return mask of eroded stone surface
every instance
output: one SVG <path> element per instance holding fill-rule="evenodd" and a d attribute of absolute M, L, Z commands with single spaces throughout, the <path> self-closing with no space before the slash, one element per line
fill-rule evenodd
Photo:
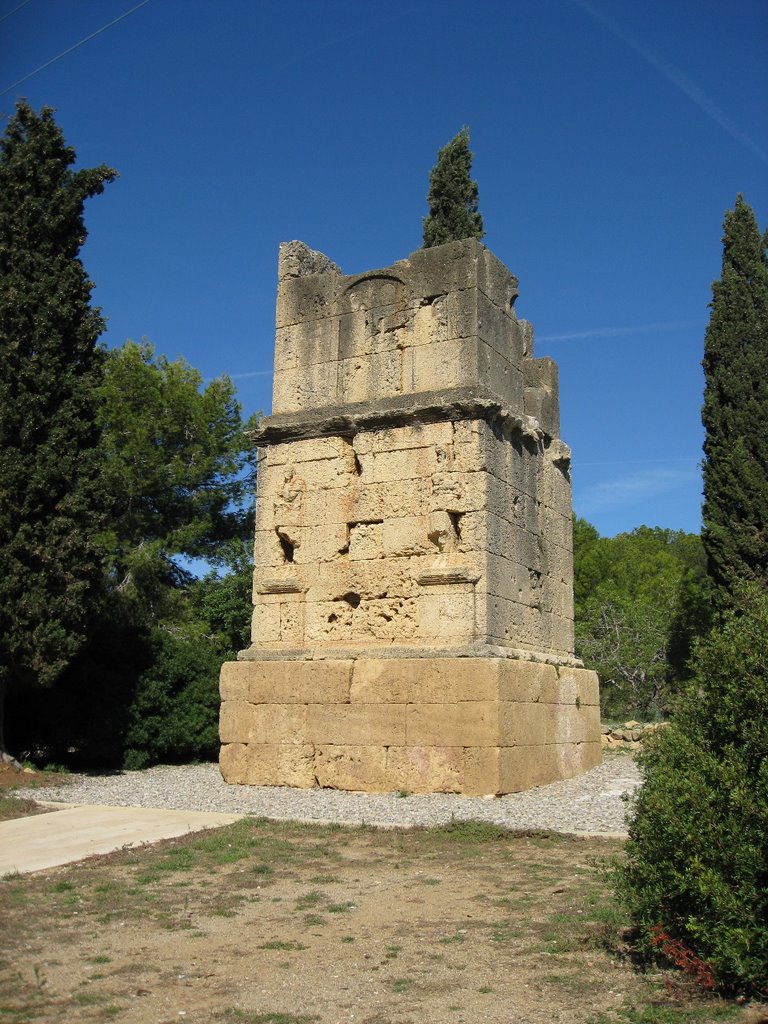
<path fill-rule="evenodd" d="M 260 427 L 252 645 L 222 671 L 222 772 L 229 781 L 336 786 L 342 788 L 508 792 L 589 768 L 599 744 L 596 676 L 580 668 L 573 655 L 573 625 L 570 451 L 559 438 L 557 369 L 550 359 L 534 359 L 532 327 L 514 316 L 517 279 L 479 242 L 468 240 L 418 252 L 388 268 L 350 277 L 298 241 L 280 247 L 273 413 Z"/>

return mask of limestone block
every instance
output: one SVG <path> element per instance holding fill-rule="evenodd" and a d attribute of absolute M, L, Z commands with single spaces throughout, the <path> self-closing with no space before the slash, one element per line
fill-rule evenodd
<path fill-rule="evenodd" d="M 406 722 L 405 705 L 392 702 L 367 704 L 315 704 L 308 707 L 307 727 L 309 739 L 316 744 L 387 745 L 404 745 L 406 737 Z"/>
<path fill-rule="evenodd" d="M 475 701 L 488 702 L 497 699 L 499 691 L 499 675 L 504 662 L 497 659 L 469 658 L 438 658 L 359 659 L 353 663 L 350 697 L 352 704 L 394 703 L 399 704 L 450 704 Z"/>
<path fill-rule="evenodd" d="M 380 521 L 370 522 L 363 522 L 349 523 L 348 533 L 349 541 L 348 555 L 351 561 L 359 560 L 380 559 L 384 553 L 384 523 Z"/>
<path fill-rule="evenodd" d="M 345 360 L 366 357 L 370 351 L 370 336 L 367 326 L 367 319 L 363 311 L 350 311 L 339 316 L 339 335 L 338 356 L 339 360 Z"/>
<path fill-rule="evenodd" d="M 326 273 L 287 279 L 279 282 L 277 296 L 276 327 L 280 328 L 307 321 L 323 319 L 333 315 L 335 302 L 339 286 L 340 279 L 335 273 Z"/>
<path fill-rule="evenodd" d="M 562 666 L 558 670 L 560 694 L 563 702 L 572 703 L 578 703 L 581 707 L 592 706 L 599 707 L 599 684 L 597 673 L 591 670 L 574 668 Z"/>
<path fill-rule="evenodd" d="M 281 602 L 280 606 L 280 641 L 290 647 L 298 647 L 304 643 L 305 633 L 305 602 L 295 599 Z M 253 635 L 258 637 L 258 633 Z"/>
<path fill-rule="evenodd" d="M 402 372 L 402 352 L 398 348 L 390 351 L 343 359 L 338 362 L 338 401 L 342 404 L 366 402 L 381 397 L 392 396 L 403 392 Z"/>
<path fill-rule="evenodd" d="M 223 743 L 307 743 L 307 706 L 302 704 L 272 704 L 262 703 L 256 704 L 235 700 L 226 700 L 221 705 L 220 728 L 220 736 Z"/>
<path fill-rule="evenodd" d="M 335 560 L 339 555 L 346 552 L 351 545 L 350 534 L 351 532 L 346 523 L 330 523 L 326 525 L 318 525 L 292 532 L 291 537 L 300 537 L 300 543 L 295 546 L 294 560 L 298 565 L 322 563 Z"/>
<path fill-rule="evenodd" d="M 484 510 L 486 506 L 487 488 L 487 476 L 481 473 L 465 473 L 436 470 L 431 475 L 431 492 L 425 496 L 429 511 L 448 510 L 461 513 L 465 513 Z"/>
<path fill-rule="evenodd" d="M 490 390 L 512 409 L 523 413 L 523 398 L 524 392 L 522 371 L 512 364 L 507 357 L 500 354 L 488 344 L 479 340 L 477 348 L 478 379 L 488 384 Z"/>
<path fill-rule="evenodd" d="M 498 707 L 500 746 L 539 746 L 555 742 L 555 723 L 556 715 L 553 704 L 540 703 L 502 702 Z"/>
<path fill-rule="evenodd" d="M 347 600 L 307 603 L 305 614 L 305 643 L 315 646 L 325 646 L 336 643 L 351 643 L 353 636 L 354 609 Z"/>
<path fill-rule="evenodd" d="M 282 281 L 286 279 L 324 273 L 341 274 L 340 268 L 322 253 L 311 249 L 304 243 L 298 240 L 281 243 L 279 247 L 278 266 L 278 280 Z"/>
<path fill-rule="evenodd" d="M 414 313 L 409 341 L 412 346 L 425 346 L 446 340 L 449 338 L 447 295 L 439 295 L 419 306 Z"/>
<path fill-rule="evenodd" d="M 376 453 L 373 462 L 373 481 L 384 483 L 400 482 L 410 479 L 418 479 L 427 478 L 432 474 L 437 472 L 442 465 L 436 447 L 432 446 L 422 448 Z"/>
<path fill-rule="evenodd" d="M 389 789 L 405 790 L 413 793 L 450 792 L 454 793 L 467 792 L 464 788 L 464 769 L 465 751 L 461 746 L 427 746 L 388 747 L 386 762 L 387 777 L 390 781 Z"/>
<path fill-rule="evenodd" d="M 454 439 L 454 430 L 451 422 L 425 424 L 421 423 L 393 428 L 358 432 L 352 442 L 355 451 L 358 455 L 410 450 L 417 448 L 428 448 L 438 444 L 451 445 Z"/>
<path fill-rule="evenodd" d="M 557 669 L 552 665 L 542 663 L 505 660 L 500 663 L 499 674 L 499 699 L 504 702 L 519 703 L 554 703 L 559 693 Z"/>
<path fill-rule="evenodd" d="M 338 378 L 339 363 L 330 362 L 275 371 L 273 383 L 272 410 L 273 414 L 303 411 L 337 403 L 339 383 Z"/>
<path fill-rule="evenodd" d="M 476 288 L 470 288 L 459 291 L 454 291 L 448 294 L 445 300 L 447 316 L 447 338 L 451 339 L 475 337 L 479 335 L 478 314 L 478 292 Z"/>
<path fill-rule="evenodd" d="M 364 483 L 357 491 L 354 502 L 350 505 L 349 518 L 363 520 L 376 520 L 380 521 L 405 515 L 421 513 L 423 484 L 417 477 L 404 480 L 374 483 Z"/>
<path fill-rule="evenodd" d="M 554 736 L 555 742 L 565 745 L 581 744 L 599 736 L 600 726 L 600 714 L 598 706 L 588 705 L 581 707 L 561 705 L 555 708 L 555 729 Z"/>
<path fill-rule="evenodd" d="M 522 335 L 512 312 L 502 309 L 478 289 L 475 300 L 477 315 L 477 332 L 480 339 L 519 371 L 523 364 Z"/>
<path fill-rule="evenodd" d="M 370 637 L 376 640 L 407 642 L 415 637 L 418 629 L 417 603 L 415 599 L 391 598 L 389 599 L 370 600 L 361 604 L 355 619 L 355 626 L 363 640 Z"/>
<path fill-rule="evenodd" d="M 523 355 L 526 357 L 533 357 L 534 353 L 534 329 L 532 324 L 528 321 L 524 319 L 518 319 L 517 321 L 523 342 Z"/>
<path fill-rule="evenodd" d="M 382 535 L 383 553 L 385 557 L 396 557 L 411 556 L 435 552 L 435 546 L 428 537 L 429 519 L 424 516 L 401 516 L 403 517 L 386 519 L 382 525 Z"/>
<path fill-rule="evenodd" d="M 499 760 L 499 780 L 500 792 L 509 793 L 518 792 L 537 786 L 545 785 L 561 778 L 561 757 L 556 744 L 539 747 L 533 745 L 501 748 Z"/>
<path fill-rule="evenodd" d="M 542 430 L 551 437 L 558 437 L 560 430 L 558 373 L 556 363 L 547 357 L 537 359 L 527 358 L 524 364 L 525 384 L 524 412 L 537 420 Z"/>
<path fill-rule="evenodd" d="M 558 778 L 570 778 L 583 773 L 598 765 L 601 760 L 601 745 L 599 741 L 589 740 L 591 741 L 574 744 L 565 743 L 556 745 L 558 772 Z"/>
<path fill-rule="evenodd" d="M 406 734 L 408 746 L 497 746 L 500 740 L 499 705 L 493 701 L 467 701 L 469 702 L 433 704 L 412 703 L 407 706 L 407 719 Z"/>
<path fill-rule="evenodd" d="M 266 461 L 270 468 L 276 470 L 278 466 L 292 465 L 296 466 L 307 461 L 320 461 L 324 460 L 349 457 L 352 444 L 347 438 L 334 436 L 280 443 L 269 447 Z M 260 468 L 259 480 L 263 479 L 263 469 Z"/>
<path fill-rule="evenodd" d="M 235 743 L 223 745 L 220 752 L 220 769 L 223 777 L 228 783 L 268 786 L 293 786 L 299 788 L 311 788 L 315 783 L 314 760 L 314 746 L 298 744 L 244 744 Z"/>
<path fill-rule="evenodd" d="M 277 642 L 280 638 L 280 604 L 270 604 L 258 603 L 253 607 L 252 620 L 252 629 L 251 636 L 261 642 Z"/>
<path fill-rule="evenodd" d="M 477 261 L 481 247 L 473 239 L 415 251 L 409 258 L 408 284 L 411 297 L 409 301 L 418 303 L 422 298 L 432 298 L 458 290 L 477 286 Z"/>
<path fill-rule="evenodd" d="M 348 702 L 354 662 L 350 660 L 329 660 L 318 661 L 252 661 L 224 662 L 220 677 L 220 693 L 223 701 L 246 701 L 252 704 L 327 704 L 340 705 Z"/>
<path fill-rule="evenodd" d="M 518 293 L 518 280 L 491 251 L 476 242 L 478 247 L 475 253 L 477 264 L 476 274 L 477 286 L 492 302 L 511 316 L 515 317 L 514 306 Z"/>
<path fill-rule="evenodd" d="M 386 792 L 392 790 L 386 767 L 387 751 L 385 746 L 380 744 L 335 744 L 327 742 L 319 745 L 315 748 L 313 769 L 317 784 L 322 787 L 367 792 Z"/>
<path fill-rule="evenodd" d="M 275 370 L 284 370 L 321 363 L 336 362 L 339 357 L 339 317 L 329 317 L 324 319 L 301 322 L 277 330 L 275 340 Z"/>
<path fill-rule="evenodd" d="M 224 780 L 231 784 L 245 784 L 248 767 L 248 758 L 246 745 L 241 743 L 229 743 L 221 746 L 219 754 L 219 761 L 220 771 Z"/>
<path fill-rule="evenodd" d="M 478 341 L 476 337 L 470 337 L 438 342 L 427 346 L 418 346 L 413 349 L 413 388 L 414 392 L 431 391 L 454 387 L 459 387 L 478 381 Z"/>

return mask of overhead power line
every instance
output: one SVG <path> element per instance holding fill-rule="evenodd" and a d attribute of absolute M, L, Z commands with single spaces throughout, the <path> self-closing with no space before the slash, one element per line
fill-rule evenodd
<path fill-rule="evenodd" d="M 11 16 L 16 13 L 32 1 L 30 0 L 22 0 L 22 2 L 15 7 L 0 18 L 0 23 L 4 21 Z"/>
<path fill-rule="evenodd" d="M 5 95 L 35 75 L 49 67 L 54 63 L 104 32 L 150 2 L 150 0 L 141 0 L 141 2 L 67 49 L 63 51 L 39 67 L 1 91 L 0 96 Z"/>

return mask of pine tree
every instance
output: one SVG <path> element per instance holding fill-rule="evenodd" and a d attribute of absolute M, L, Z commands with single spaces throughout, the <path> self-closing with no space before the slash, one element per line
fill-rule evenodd
<path fill-rule="evenodd" d="M 52 684 L 82 643 L 91 601 L 103 574 L 98 542 L 99 500 L 95 453 L 98 440 L 97 396 L 104 356 L 96 344 L 105 322 L 89 302 L 92 286 L 77 255 L 86 237 L 83 219 L 84 200 L 101 192 L 116 173 L 105 166 L 74 171 L 75 153 L 66 143 L 49 107 L 38 114 L 21 101 L 0 142 L 0 754 L 5 755 L 2 727 L 3 698 L 6 687 Z"/>
<path fill-rule="evenodd" d="M 484 233 L 482 217 L 478 210 L 478 185 L 470 176 L 472 160 L 472 154 L 469 149 L 469 130 L 465 127 L 443 148 L 439 150 L 437 163 L 430 174 L 430 186 L 428 195 L 429 213 L 423 222 L 423 244 L 425 248 L 468 238 L 482 239 Z"/>
<path fill-rule="evenodd" d="M 704 473 L 703 537 L 716 604 L 722 609 L 730 605 L 739 580 L 768 581 L 768 264 L 766 260 L 766 237 L 761 237 L 753 211 L 739 194 L 734 210 L 726 212 L 724 224 L 722 275 L 713 285 L 712 311 L 705 341 L 704 369 L 706 381 L 702 419 L 706 431 Z"/>

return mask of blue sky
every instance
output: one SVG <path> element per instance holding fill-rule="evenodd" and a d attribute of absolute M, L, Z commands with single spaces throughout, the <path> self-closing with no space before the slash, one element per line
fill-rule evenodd
<path fill-rule="evenodd" d="M 224 372 L 235 377 L 245 412 L 270 409 L 277 244 L 298 237 L 353 273 L 387 265 L 419 248 L 428 177 L 439 147 L 468 124 L 488 247 L 521 279 L 517 312 L 536 326 L 536 354 L 552 356 L 560 366 L 562 434 L 573 450 L 574 507 L 606 536 L 644 524 L 696 531 L 700 528 L 701 355 L 713 279 L 720 274 L 722 215 L 741 190 L 765 229 L 768 222 L 768 1 L 676 0 L 642 3 L 626 0 L 422 0 L 376 3 L 365 0 L 144 0 L 0 0 L 0 108 L 4 122 L 18 96 L 52 107 L 82 166 L 109 163 L 121 176 L 86 208 L 90 235 L 83 256 L 108 322 L 108 344 L 145 337 L 170 358 L 182 356 L 209 378 Z M 19 81 L 72 47 L 77 47 L 26 80 Z"/>

